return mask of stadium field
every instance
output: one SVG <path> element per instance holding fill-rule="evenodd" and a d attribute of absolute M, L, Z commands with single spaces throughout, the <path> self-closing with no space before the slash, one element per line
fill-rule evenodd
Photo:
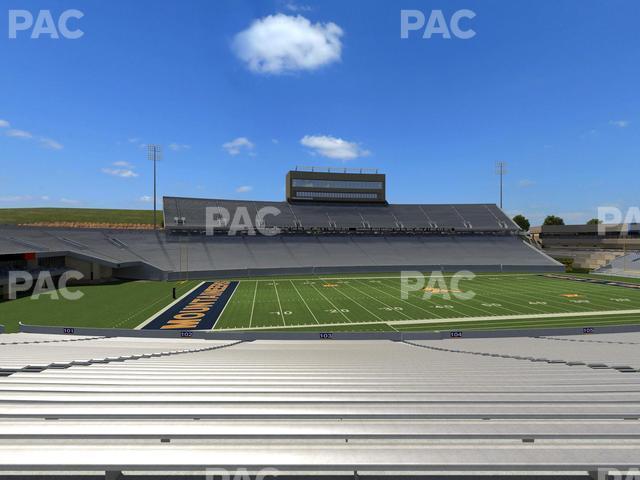
<path fill-rule="evenodd" d="M 523 274 L 503 274 L 499 275 L 478 275 L 475 279 L 460 281 L 459 290 L 476 294 L 471 300 L 457 299 L 454 292 L 443 289 L 425 298 L 423 290 L 410 292 L 407 298 L 401 298 L 401 285 L 399 276 L 358 276 L 246 280 L 240 282 L 232 297 L 215 326 L 217 330 L 236 329 L 269 330 L 273 329 L 350 331 L 375 330 L 426 330 L 458 328 L 525 328 L 541 326 L 599 325 L 640 322 L 640 289 L 582 282 L 539 275 Z"/>
<path fill-rule="evenodd" d="M 201 282 L 168 282 L 137 281 L 100 285 L 69 287 L 72 291 L 81 291 L 84 297 L 74 301 L 61 298 L 55 299 L 50 295 L 42 295 L 36 299 L 26 297 L 0 303 L 0 324 L 5 325 L 5 332 L 17 332 L 19 322 L 36 325 L 50 325 L 76 327 L 117 328 L 134 328 L 151 315 L 173 301 L 172 290 L 175 286 L 178 295 L 182 295 Z"/>
<path fill-rule="evenodd" d="M 399 274 L 344 274 L 319 277 L 294 277 L 240 279 L 228 301 L 222 306 L 213 330 L 362 331 L 420 331 L 424 330 L 526 328 L 561 326 L 592 326 L 640 323 L 640 289 L 576 281 L 531 274 L 480 274 L 474 280 L 461 280 L 458 289 L 464 292 L 472 291 L 476 295 L 470 300 L 457 299 L 452 292 L 438 292 L 425 299 L 423 291 L 414 291 L 405 299 L 401 298 L 401 285 Z M 179 282 L 139 281 L 69 288 L 80 291 L 85 295 L 79 300 L 52 299 L 48 294 L 36 299 L 27 297 L 0 303 L 0 321 L 8 332 L 17 331 L 19 322 L 35 325 L 111 328 L 139 328 L 174 303 L 171 289 L 176 288 L 177 297 L 185 297 L 203 282 L 190 280 Z M 605 278 L 591 275 L 570 275 L 579 278 L 617 281 L 638 287 L 638 279 Z M 450 284 L 450 276 L 444 275 L 445 280 Z"/>

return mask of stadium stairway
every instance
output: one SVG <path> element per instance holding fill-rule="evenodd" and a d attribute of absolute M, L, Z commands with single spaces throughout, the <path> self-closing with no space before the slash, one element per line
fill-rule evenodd
<path fill-rule="evenodd" d="M 548 472 L 578 475 L 613 469 L 627 470 L 640 465 L 640 364 L 636 355 L 640 334 L 545 338 L 465 339 L 407 343 L 386 341 L 278 341 L 228 342 L 187 339 L 96 338 L 67 342 L 74 337 L 0 335 L 0 364 L 13 366 L 68 364 L 66 368 L 22 369 L 0 379 L 0 470 L 7 474 L 101 472 L 111 478 L 145 472 L 192 472 L 277 469 L 280 474 L 312 474 L 362 476 L 386 474 L 493 473 L 519 472 L 530 475 Z M 89 362 L 85 359 L 114 359 L 118 361 Z M 608 368 L 624 364 L 626 370 Z"/>

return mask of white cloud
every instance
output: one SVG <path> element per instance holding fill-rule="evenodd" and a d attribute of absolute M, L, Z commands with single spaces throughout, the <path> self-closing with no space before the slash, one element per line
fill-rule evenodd
<path fill-rule="evenodd" d="M 191 148 L 191 146 L 190 145 L 174 143 L 170 143 L 172 144 L 169 144 L 169 149 L 176 151 L 187 150 Z"/>
<path fill-rule="evenodd" d="M 66 198 L 60 198 L 59 202 L 63 204 L 74 205 L 75 205 L 82 203 L 78 200 Z"/>
<path fill-rule="evenodd" d="M 343 139 L 330 136 L 312 136 L 306 135 L 299 141 L 302 145 L 311 149 L 315 153 L 328 158 L 342 160 L 351 160 L 359 157 L 368 156 L 370 152 L 361 148 L 357 143 L 347 141 Z"/>
<path fill-rule="evenodd" d="M 247 150 L 251 150 L 254 148 L 254 144 L 246 137 L 239 137 L 235 139 L 222 145 L 223 148 L 231 155 L 236 155 L 240 154 L 243 149 Z"/>
<path fill-rule="evenodd" d="M 253 190 L 253 187 L 251 186 L 241 186 L 237 188 L 236 187 L 236 192 L 239 193 L 245 193 L 249 192 Z"/>
<path fill-rule="evenodd" d="M 29 132 L 24 130 L 15 129 L 11 129 L 6 132 L 6 135 L 10 137 L 17 138 L 31 139 L 33 136 L 33 134 Z"/>
<path fill-rule="evenodd" d="M 124 178 L 131 178 L 138 177 L 138 174 L 133 171 L 134 170 L 126 169 L 120 169 L 104 168 L 103 167 L 102 172 L 109 175 L 116 176 Z"/>
<path fill-rule="evenodd" d="M 148 195 L 144 195 L 138 198 L 139 201 L 145 203 L 150 203 L 153 201 L 153 197 Z"/>
<path fill-rule="evenodd" d="M 140 149 L 145 149 L 147 148 L 147 144 L 143 142 L 140 138 L 136 137 L 131 137 L 126 140 L 126 142 L 139 148 Z"/>
<path fill-rule="evenodd" d="M 237 34 L 234 38 L 232 46 L 234 51 L 239 58 L 244 61 L 250 70 L 258 73 L 277 74 L 302 70 L 313 70 L 340 60 L 342 51 L 341 38 L 344 32 L 339 26 L 331 22 L 323 24 L 319 23 L 312 24 L 309 20 L 301 16 L 287 16 L 282 13 L 255 20 L 249 28 Z"/>
<path fill-rule="evenodd" d="M 628 126 L 630 123 L 630 121 L 626 120 L 610 120 L 609 123 L 610 125 L 615 126 L 620 128 L 624 128 Z"/>
<path fill-rule="evenodd" d="M 44 137 L 36 136 L 32 133 L 28 131 L 19 129 L 11 128 L 5 131 L 5 135 L 8 137 L 26 140 L 31 140 L 35 141 L 39 143 L 41 147 L 50 149 L 55 150 L 60 150 L 64 148 L 62 144 L 52 139 Z M 10 127 L 10 123 L 5 120 L 0 120 L 0 128 L 6 128 Z"/>
<path fill-rule="evenodd" d="M 121 161 L 117 161 L 112 165 L 120 168 L 102 168 L 101 171 L 106 174 L 123 178 L 134 178 L 139 176 L 133 169 L 134 167 L 128 163 Z"/>
<path fill-rule="evenodd" d="M 527 179 L 523 179 L 518 182 L 519 187 L 524 188 L 530 187 L 535 185 L 535 182 L 531 180 Z"/>
<path fill-rule="evenodd" d="M 47 148 L 54 150 L 59 150 L 63 149 L 63 145 L 58 142 L 54 140 L 43 137 L 39 139 L 40 144 L 44 147 Z"/>

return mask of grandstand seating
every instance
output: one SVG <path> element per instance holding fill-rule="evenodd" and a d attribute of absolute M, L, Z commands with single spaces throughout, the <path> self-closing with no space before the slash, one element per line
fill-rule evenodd
<path fill-rule="evenodd" d="M 640 333 L 504 339 L 493 338 L 395 342 L 367 340 L 234 342 L 184 339 L 96 338 L 23 334 L 0 335 L 0 365 L 12 366 L 0 380 L 0 470 L 24 474 L 35 472 L 109 471 L 113 479 L 116 472 L 202 471 L 206 468 L 255 471 L 275 467 L 280 473 L 361 475 L 387 473 L 413 475 L 457 471 L 478 474 L 561 472 L 595 473 L 599 468 L 627 470 L 640 464 L 640 362 L 637 355 Z"/>
<path fill-rule="evenodd" d="M 458 270 L 464 268 L 487 271 L 556 271 L 562 269 L 561 265 L 523 242 L 517 226 L 495 205 L 481 204 L 439 205 L 389 205 L 291 204 L 284 202 L 267 202 L 164 197 L 165 231 L 90 229 L 0 226 L 0 254 L 37 253 L 39 258 L 67 258 L 104 267 L 105 275 L 134 279 L 173 279 L 188 271 L 192 277 L 263 275 L 386 271 L 405 269 L 437 269 Z M 265 207 L 276 207 L 280 215 L 266 215 L 262 226 L 282 228 L 277 236 L 243 234 L 232 237 L 218 230 L 215 235 L 205 235 L 205 207 L 224 207 L 233 215 L 242 206 L 254 223 L 259 210 Z"/>
<path fill-rule="evenodd" d="M 117 270 L 118 275 L 127 278 L 168 278 L 174 273 L 188 270 L 195 276 L 199 271 L 205 276 L 231 274 L 235 276 L 269 274 L 300 271 L 299 273 L 340 271 L 338 266 L 354 271 L 387 271 L 416 267 L 428 269 L 458 269 L 465 268 L 496 271 L 505 270 L 551 271 L 560 269 L 559 264 L 527 245 L 517 236 L 486 235 L 482 236 L 432 235 L 406 235 L 284 234 L 271 237 L 263 236 L 228 236 L 224 235 L 185 237 L 177 237 L 154 231 L 123 231 L 92 229 L 57 229 L 18 227 L 2 227 L 0 237 L 23 239 L 28 242 L 37 242 L 40 248 L 37 252 L 41 257 L 67 255 L 99 262 Z M 19 246 L 0 246 L 0 254 L 15 253 Z"/>
<path fill-rule="evenodd" d="M 291 204 L 284 202 L 264 202 L 172 197 L 164 197 L 165 226 L 170 230 L 201 230 L 205 228 L 206 207 L 221 207 L 227 209 L 233 217 L 237 208 L 244 206 L 253 219 L 259 209 L 265 207 L 274 207 L 280 211 L 279 215 L 265 217 L 266 226 L 294 229 L 300 228 L 311 229 L 434 229 L 476 232 L 518 232 L 518 228 L 499 208 L 491 204 L 429 205 L 383 205 Z"/>

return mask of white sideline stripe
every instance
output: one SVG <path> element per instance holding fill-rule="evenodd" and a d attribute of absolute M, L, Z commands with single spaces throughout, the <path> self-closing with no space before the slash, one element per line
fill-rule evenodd
<path fill-rule="evenodd" d="M 555 313 L 539 314 L 510 315 L 481 316 L 473 317 L 438 318 L 434 319 L 398 320 L 392 320 L 379 322 L 375 321 L 369 322 L 355 322 L 348 324 L 349 326 L 362 325 L 369 325 L 373 323 L 385 323 L 390 326 L 395 325 L 443 323 L 453 323 L 470 322 L 488 320 L 508 320 L 556 318 L 604 316 L 617 315 L 640 314 L 640 309 L 632 310 L 619 310 L 580 312 Z M 268 326 L 270 327 L 236 328 L 229 328 L 223 330 L 257 330 L 282 329 L 282 327 Z M 320 325 L 323 327 L 340 326 L 344 326 L 346 323 L 328 323 Z M 314 325 L 296 325 L 295 328 L 306 327 L 314 327 Z"/>
<path fill-rule="evenodd" d="M 227 301 L 225 305 L 219 315 L 213 327 L 208 331 L 214 331 L 216 324 L 221 320 L 224 313 L 224 312 L 229 304 L 230 304 L 232 299 L 236 292 L 240 287 L 240 281 L 237 281 L 237 283 L 236 287 Z"/>
<path fill-rule="evenodd" d="M 288 278 L 286 277 L 278 278 L 278 280 L 283 281 L 289 280 L 296 281 L 320 281 L 320 279 L 335 281 L 342 280 L 365 280 L 388 279 L 401 279 L 401 275 L 394 275 L 390 276 L 369 276 L 347 277 L 337 277 L 327 276 L 305 277 L 294 277 Z M 564 273 L 562 272 L 540 272 L 538 273 L 493 273 L 489 274 L 477 273 L 475 277 L 486 277 L 531 276 L 540 276 L 549 273 Z M 242 280 L 247 281 L 266 282 L 275 281 L 271 279 L 239 278 L 227 279 L 230 281 L 238 281 Z M 422 272 L 425 276 L 435 272 L 436 273 L 440 274 L 441 270 L 436 270 L 432 272 L 426 271 Z M 441 275 L 445 278 L 453 277 L 455 274 L 445 274 Z"/>
<path fill-rule="evenodd" d="M 172 307 L 179 302 L 185 297 L 190 294 L 206 282 L 203 281 L 171 303 L 159 311 L 154 314 L 139 325 L 134 330 L 139 330 L 143 328 L 152 321 Z"/>

